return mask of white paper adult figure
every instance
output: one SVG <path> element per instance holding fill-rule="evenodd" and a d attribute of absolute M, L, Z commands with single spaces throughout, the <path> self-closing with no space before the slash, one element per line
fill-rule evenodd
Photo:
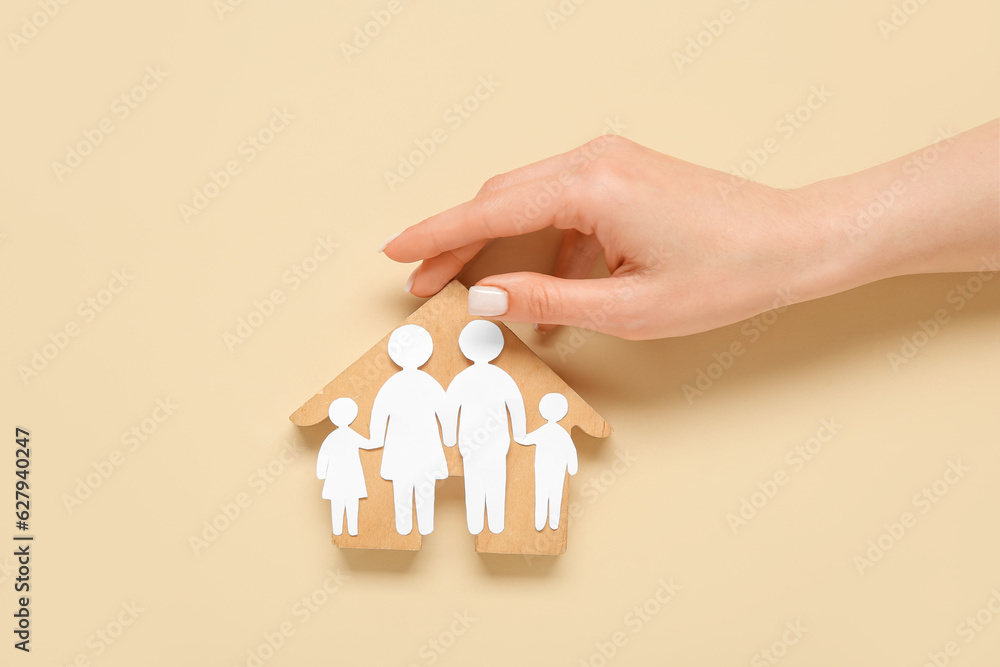
<path fill-rule="evenodd" d="M 370 424 L 371 440 L 384 448 L 380 474 L 382 478 L 393 482 L 396 530 L 400 535 L 407 535 L 412 531 L 414 499 L 416 507 L 418 530 L 423 536 L 433 531 L 435 483 L 449 475 L 438 427 L 438 417 L 446 427 L 445 391 L 432 376 L 418 368 L 427 362 L 434 348 L 430 334 L 421 325 L 409 324 L 397 328 L 390 336 L 388 344 L 389 358 L 403 369 L 386 380 L 374 399 Z"/>
<path fill-rule="evenodd" d="M 496 324 L 487 320 L 474 320 L 465 326 L 459 337 L 460 350 L 473 364 L 458 374 L 449 385 L 447 392 L 449 407 L 458 417 L 457 442 L 463 460 L 467 522 L 471 534 L 479 534 L 484 529 L 484 509 L 487 517 L 486 523 L 493 534 L 503 532 L 505 517 L 506 459 L 510 444 L 510 432 L 508 428 L 508 410 L 515 441 L 522 442 L 526 431 L 526 418 L 522 395 L 514 380 L 502 369 L 489 363 L 499 355 L 504 345 L 503 334 Z M 446 446 L 456 445 L 456 431 L 452 428 L 443 430 Z"/>
<path fill-rule="evenodd" d="M 325 480 L 321 496 L 331 501 L 333 534 L 342 535 L 345 511 L 347 522 L 348 533 L 353 536 L 358 535 L 358 522 L 359 500 L 367 497 L 367 489 L 359 454 L 359 448 L 372 449 L 378 447 L 349 427 L 358 415 L 358 405 L 351 398 L 338 398 L 329 405 L 329 415 L 331 422 L 338 427 L 325 438 L 320 448 L 317 461 L 317 478 Z"/>
<path fill-rule="evenodd" d="M 551 529 L 556 530 L 559 526 L 565 474 L 576 475 L 578 468 L 578 459 L 575 446 L 570 435 L 558 422 L 568 414 L 568 402 L 564 395 L 557 393 L 548 393 L 539 401 L 539 414 L 548 421 L 542 426 L 528 434 L 522 444 L 536 446 L 534 467 L 535 479 L 535 529 L 540 531 L 544 528 L 547 517 Z"/>

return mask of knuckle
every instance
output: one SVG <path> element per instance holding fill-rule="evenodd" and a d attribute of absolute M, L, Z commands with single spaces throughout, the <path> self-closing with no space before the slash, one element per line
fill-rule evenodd
<path fill-rule="evenodd" d="M 473 218 L 480 229 L 480 233 L 486 236 L 486 238 L 494 238 L 490 220 L 491 210 L 496 207 L 496 201 L 491 196 L 487 195 L 482 197 L 478 197 L 472 200 L 472 212 Z"/>
<path fill-rule="evenodd" d="M 599 186 L 605 186 L 615 178 L 618 172 L 618 166 L 615 158 L 604 152 L 595 155 L 581 167 L 580 172 L 582 183 L 578 184 L 577 191 L 578 195 L 589 191 L 593 188 Z"/>
<path fill-rule="evenodd" d="M 607 134 L 604 134 L 593 139 L 592 142 L 609 148 L 623 145 L 628 140 L 616 134 L 611 133 Z"/>
<path fill-rule="evenodd" d="M 591 153 L 602 156 L 615 155 L 620 155 L 636 144 L 627 138 L 614 134 L 606 134 L 594 138 L 588 142 L 587 147 Z"/>
<path fill-rule="evenodd" d="M 499 189 L 505 186 L 508 178 L 508 174 L 498 174 L 487 179 L 479 190 L 479 194 L 481 194 Z"/>
<path fill-rule="evenodd" d="M 530 285 L 524 293 L 523 300 L 523 304 L 529 313 L 535 316 L 545 316 L 541 319 L 553 320 L 558 318 L 559 314 L 556 305 L 559 301 L 554 296 L 548 287 L 541 285 Z"/>

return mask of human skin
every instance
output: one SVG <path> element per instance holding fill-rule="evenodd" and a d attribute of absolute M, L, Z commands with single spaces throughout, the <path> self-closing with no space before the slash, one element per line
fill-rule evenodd
<path fill-rule="evenodd" d="M 582 326 L 629 339 L 648 339 L 696 333 L 740 321 L 775 307 L 822 297 L 885 278 L 911 274 L 995 270 L 1000 247 L 1000 175 L 998 171 L 1000 123 L 996 120 L 871 169 L 791 189 L 777 189 L 691 164 L 615 136 L 600 137 L 579 148 L 489 179 L 472 200 L 427 218 L 387 241 L 380 250 L 396 262 L 421 262 L 406 285 L 415 296 L 433 296 L 492 239 L 525 234 L 550 226 L 564 231 L 554 276 L 525 272 L 488 276 L 470 290 L 469 310 L 474 314 L 537 324 L 542 332 L 560 324 Z M 602 250 L 610 277 L 586 279 Z"/>

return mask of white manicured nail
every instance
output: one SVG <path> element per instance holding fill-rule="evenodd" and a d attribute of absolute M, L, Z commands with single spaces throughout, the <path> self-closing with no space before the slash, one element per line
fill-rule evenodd
<path fill-rule="evenodd" d="M 377 253 L 382 253 L 389 243 L 390 243 L 403 232 L 398 232 L 385 240 L 378 248 Z"/>
<path fill-rule="evenodd" d="M 498 287 L 480 286 L 474 286 L 469 289 L 468 304 L 468 313 L 475 316 L 492 317 L 504 315 L 508 308 L 508 295 L 506 291 Z"/>
<path fill-rule="evenodd" d="M 410 293 L 414 283 L 416 274 L 420 267 L 418 267 L 413 270 L 407 279 L 404 285 L 404 291 Z"/>

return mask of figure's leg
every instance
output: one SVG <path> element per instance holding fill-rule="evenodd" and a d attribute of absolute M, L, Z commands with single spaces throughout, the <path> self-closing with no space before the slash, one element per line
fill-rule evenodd
<path fill-rule="evenodd" d="M 559 484 L 551 484 L 549 495 L 549 524 L 551 529 L 558 530 L 561 514 L 563 491 L 562 479 Z"/>
<path fill-rule="evenodd" d="M 485 490 L 478 466 L 469 458 L 464 458 L 463 463 L 466 507 L 467 513 L 467 524 L 471 534 L 477 535 L 483 531 L 485 506 L 486 499 Z"/>
<path fill-rule="evenodd" d="M 546 522 L 547 515 L 548 495 L 546 490 L 542 485 L 536 472 L 535 507 L 535 527 L 537 531 L 543 530 Z"/>
<path fill-rule="evenodd" d="M 347 521 L 347 527 L 348 533 L 352 536 L 358 536 L 358 530 L 359 504 L 359 498 L 352 498 L 347 501 L 346 507 Z"/>
<path fill-rule="evenodd" d="M 342 535 L 344 521 L 345 507 L 345 501 L 341 498 L 331 499 L 332 521 L 332 526 L 333 534 L 338 536 Z"/>
<path fill-rule="evenodd" d="M 415 489 L 417 521 L 419 533 L 422 535 L 430 534 L 433 530 L 434 524 L 434 510 L 435 484 L 436 480 L 432 479 L 424 479 Z"/>
<path fill-rule="evenodd" d="M 407 480 L 393 480 L 393 486 L 395 510 L 395 521 L 397 532 L 401 535 L 408 535 L 412 531 L 413 489 L 413 483 Z"/>
<path fill-rule="evenodd" d="M 495 534 L 501 533 L 504 529 L 505 517 L 506 456 L 505 454 L 496 456 L 486 473 L 487 478 L 486 491 L 487 520 L 490 531 Z"/>

